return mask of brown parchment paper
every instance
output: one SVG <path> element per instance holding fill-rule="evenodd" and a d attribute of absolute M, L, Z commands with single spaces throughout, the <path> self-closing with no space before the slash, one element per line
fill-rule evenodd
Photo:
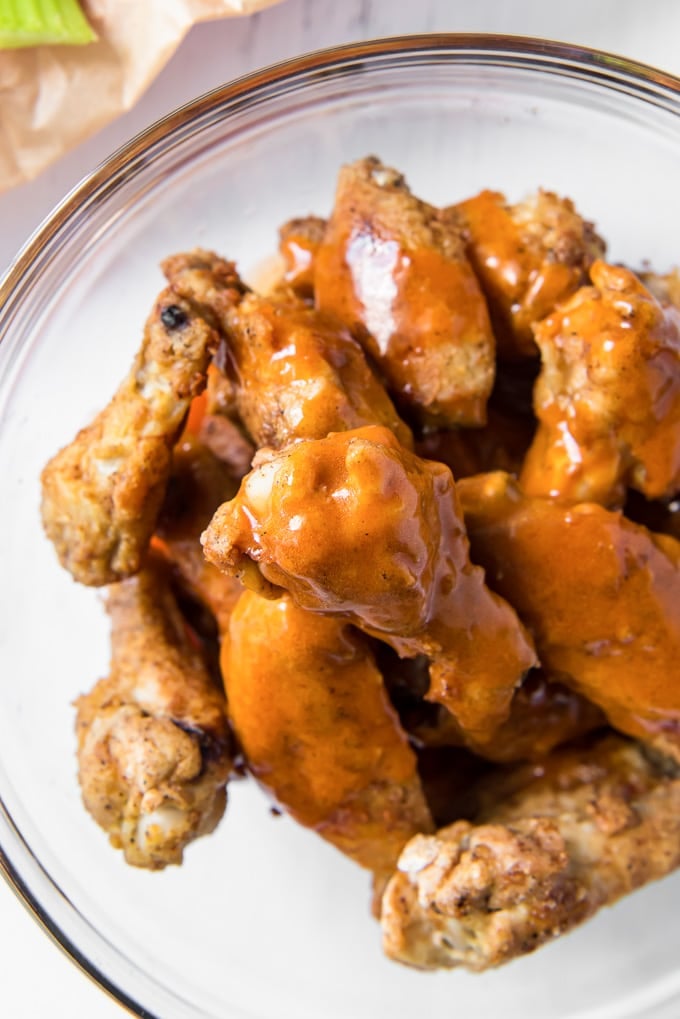
<path fill-rule="evenodd" d="M 175 51 L 190 27 L 199 21 L 250 14 L 279 0 L 83 0 L 82 6 L 99 39 L 86 46 L 46 46 L 22 50 L 0 51 L 0 191 L 32 178 L 71 147 L 132 106 Z"/>

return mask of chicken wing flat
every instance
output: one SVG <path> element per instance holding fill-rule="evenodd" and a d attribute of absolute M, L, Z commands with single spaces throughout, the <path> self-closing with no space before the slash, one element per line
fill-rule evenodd
<path fill-rule="evenodd" d="M 196 252 L 167 259 L 163 267 L 175 292 L 192 297 L 207 314 L 210 321 L 217 322 L 225 338 L 223 360 L 236 411 L 256 445 L 279 448 L 298 438 L 321 438 L 333 431 L 340 431 L 375 422 L 393 429 L 403 443 L 411 445 L 411 435 L 365 358 L 362 349 L 346 328 L 315 311 L 293 296 L 282 291 L 267 298 L 250 293 L 235 301 L 223 298 L 220 270 L 221 260 L 210 252 Z"/>
<path fill-rule="evenodd" d="M 138 575 L 110 587 L 107 604 L 112 626 L 112 654 L 110 674 L 77 701 L 78 766 L 84 804 L 95 820 L 108 834 L 113 847 L 122 849 L 129 864 L 154 870 L 182 862 L 183 850 L 190 841 L 213 830 L 225 810 L 226 786 L 232 763 L 224 697 L 212 682 L 196 644 L 192 641 L 169 588 L 166 566 L 152 556 Z"/>
<path fill-rule="evenodd" d="M 358 337 L 380 369 L 397 403 L 422 421 L 443 424 L 479 425 L 485 421 L 486 404 L 494 381 L 495 345 L 485 301 L 467 256 L 456 213 L 443 213 L 412 196 L 403 177 L 371 156 L 341 169 L 333 211 L 323 241 L 316 252 L 314 286 L 317 306 L 338 316 Z"/>
<path fill-rule="evenodd" d="M 581 217 L 570 200 L 543 189 L 514 206 L 508 204 L 503 194 L 486 190 L 454 207 L 463 221 L 468 253 L 486 296 L 501 358 L 531 357 L 537 354 L 531 326 L 543 318 L 587 280 L 587 270 L 594 260 L 604 255 L 605 245 L 590 223 Z"/>
<path fill-rule="evenodd" d="M 286 811 L 365 867 L 380 873 L 391 871 L 405 843 L 414 833 L 433 829 L 418 777 L 416 759 L 390 703 L 366 638 L 342 621 L 313 614 L 297 607 L 288 596 L 268 601 L 249 591 L 243 594 L 232 614 L 226 651 L 221 655 L 231 721 L 252 773 Z"/>
<path fill-rule="evenodd" d="M 593 286 L 582 288 L 535 328 L 535 337 L 542 355 L 542 370 L 535 387 L 534 406 L 540 424 L 521 473 L 522 486 L 531 494 L 621 506 L 628 485 L 652 499 L 672 496 L 680 487 L 680 310 L 661 306 L 631 271 L 596 260 L 590 271 Z"/>
<path fill-rule="evenodd" d="M 422 460 L 401 446 L 391 431 L 378 426 L 370 426 L 319 440 L 300 441 L 277 454 L 261 457 L 259 465 L 243 480 L 237 498 L 219 508 L 203 537 L 205 554 L 220 570 L 240 576 L 246 585 L 264 594 L 273 587 L 288 590 L 300 607 L 336 615 L 391 645 L 403 658 L 425 653 L 432 661 L 429 697 L 448 706 L 464 729 L 485 736 L 506 719 L 513 693 L 526 670 L 537 663 L 533 647 L 512 609 L 485 587 L 483 571 L 471 564 L 451 473 L 444 465 Z"/>
<path fill-rule="evenodd" d="M 191 304 L 167 290 L 160 294 L 145 328 L 143 342 L 130 371 L 108 406 L 44 467 L 42 475 L 42 521 L 48 537 L 53 543 L 62 565 L 81 583 L 98 586 L 108 584 L 134 574 L 140 568 L 163 498 L 171 464 L 171 451 L 181 429 L 191 401 L 205 386 L 207 369 L 220 337 L 194 310 Z"/>
<path fill-rule="evenodd" d="M 640 746 L 611 735 L 589 749 L 556 752 L 544 765 L 523 768 L 504 777 L 487 780 L 487 806 L 473 823 L 461 820 L 432 835 L 416 835 L 406 846 L 382 899 L 383 946 L 389 958 L 424 969 L 461 966 L 477 972 L 499 965 L 533 950 L 574 928 L 602 908 L 643 885 L 664 876 L 680 865 L 680 777 L 644 752 Z"/>
<path fill-rule="evenodd" d="M 658 747 L 680 761 L 680 685 L 676 679 L 680 650 L 680 543 L 665 535 L 655 535 L 617 513 L 594 504 L 566 506 L 552 500 L 525 496 L 511 477 L 498 473 L 461 480 L 458 487 L 474 559 L 485 567 L 488 584 L 509 600 L 533 635 L 542 664 L 549 672 L 602 708 L 613 727 Z"/>

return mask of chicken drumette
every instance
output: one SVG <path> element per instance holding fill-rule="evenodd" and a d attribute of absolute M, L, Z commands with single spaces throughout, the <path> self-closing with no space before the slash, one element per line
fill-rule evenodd
<path fill-rule="evenodd" d="M 482 780 L 479 795 L 487 802 L 473 822 L 458 821 L 433 835 L 417 835 L 405 848 L 382 899 L 383 946 L 388 957 L 422 969 L 462 966 L 477 972 L 532 951 L 583 922 L 601 908 L 649 882 L 664 876 L 680 865 L 680 775 L 660 760 L 648 756 L 642 747 L 619 737 L 609 735 L 593 746 L 555 753 L 539 766 L 526 766 Z"/>
<path fill-rule="evenodd" d="M 257 446 L 268 445 L 278 449 L 297 438 L 321 438 L 328 433 L 376 422 L 391 428 L 406 445 L 411 443 L 410 431 L 399 418 L 387 394 L 366 361 L 362 349 L 343 325 L 312 309 L 289 293 L 280 292 L 265 298 L 252 292 L 230 300 L 230 289 L 224 294 L 222 260 L 210 252 L 197 251 L 165 260 L 163 268 L 174 291 L 195 301 L 209 321 L 216 323 L 225 339 L 220 355 L 229 392 L 223 401 L 234 410 Z"/>
<path fill-rule="evenodd" d="M 458 508 L 452 475 L 446 466 L 422 460 L 402 447 L 392 433 L 382 427 L 370 426 L 319 440 L 299 441 L 278 454 L 261 454 L 256 468 L 243 480 L 238 496 L 218 510 L 204 536 L 205 556 L 223 571 L 241 576 L 245 584 L 264 594 L 286 588 L 301 607 L 336 615 L 388 643 L 404 658 L 425 653 L 432 661 L 429 697 L 448 706 L 464 729 L 484 739 L 507 717 L 512 696 L 525 671 L 537 663 L 533 647 L 512 609 L 485 586 L 483 571 L 469 563 L 467 538 Z"/>
<path fill-rule="evenodd" d="M 651 499 L 672 496 L 680 487 L 680 311 L 669 305 L 663 308 L 632 272 L 597 260 L 590 270 L 592 285 L 580 289 L 533 330 L 542 358 L 542 370 L 535 387 L 534 406 L 540 424 L 519 478 L 528 493 L 581 502 L 589 501 L 622 506 L 627 485 Z"/>
<path fill-rule="evenodd" d="M 680 648 L 680 543 L 666 535 L 655 535 L 617 513 L 592 503 L 567 506 L 552 500 L 526 496 L 509 476 L 499 472 L 462 480 L 457 486 L 474 557 L 485 569 L 489 585 L 509 600 L 533 635 L 542 664 L 552 674 L 602 708 L 613 726 L 680 759 L 680 685 L 676 679 Z"/>
<path fill-rule="evenodd" d="M 98 824 L 108 833 L 113 846 L 122 849 L 129 864 L 154 869 L 181 862 L 185 846 L 192 840 L 213 830 L 225 810 L 226 786 L 232 763 L 224 697 L 211 680 L 205 663 L 180 614 L 169 584 L 166 565 L 151 555 L 138 575 L 110 587 L 107 604 L 112 626 L 112 653 L 110 675 L 97 683 L 91 692 L 77 699 L 78 766 L 84 803 Z"/>
<path fill-rule="evenodd" d="M 278 803 L 300 823 L 309 827 L 365 867 L 381 875 L 392 870 L 405 843 L 415 832 L 432 831 L 432 823 L 419 781 L 415 758 L 388 698 L 367 639 L 343 621 L 304 611 L 287 596 L 268 601 L 246 590 L 233 612 L 221 660 L 231 719 L 250 770 Z"/>
<path fill-rule="evenodd" d="M 544 317 L 587 280 L 587 270 L 594 260 L 603 256 L 606 246 L 590 224 L 581 217 L 570 200 L 542 190 L 514 206 L 509 205 L 502 194 L 486 190 L 454 207 L 463 221 L 468 253 L 487 298 L 501 358 L 531 357 L 538 353 L 532 334 L 532 325 Z"/>
<path fill-rule="evenodd" d="M 192 398 L 204 388 L 208 366 L 220 337 L 195 311 L 192 305 L 167 289 L 160 295 L 145 328 L 144 339 L 130 371 L 107 407 L 83 430 L 45 466 L 42 475 L 42 517 L 46 533 L 54 545 L 62 565 L 82 584 L 104 585 L 134 574 L 140 568 L 163 498 L 171 466 L 171 451 L 181 429 Z"/>
<path fill-rule="evenodd" d="M 485 421 L 486 405 L 494 380 L 494 340 L 483 294 L 466 254 L 457 214 L 438 210 L 412 196 L 401 174 L 370 157 L 341 169 L 335 203 L 324 237 L 315 254 L 314 292 L 317 306 L 338 316 L 356 334 L 378 366 L 398 404 L 426 423 L 478 425 Z"/>

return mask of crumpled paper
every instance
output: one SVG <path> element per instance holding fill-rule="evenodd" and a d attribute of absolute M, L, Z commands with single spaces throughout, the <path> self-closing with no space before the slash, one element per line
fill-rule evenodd
<path fill-rule="evenodd" d="M 24 50 L 0 51 L 0 191 L 32 178 L 69 149 L 132 106 L 162 68 L 193 24 L 221 17 L 252 14 L 278 0 L 83 0 L 82 7 L 98 36 L 98 41 L 85 46 L 47 46 Z"/>

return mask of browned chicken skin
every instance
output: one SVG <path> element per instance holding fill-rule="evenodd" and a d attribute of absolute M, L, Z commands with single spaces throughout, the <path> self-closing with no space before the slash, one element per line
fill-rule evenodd
<path fill-rule="evenodd" d="M 611 735 L 591 748 L 556 752 L 543 765 L 526 767 L 485 780 L 487 805 L 473 823 L 461 820 L 432 835 L 416 835 L 404 850 L 382 900 L 383 945 L 388 957 L 422 969 L 462 966 L 478 972 L 535 950 L 635 889 L 664 876 L 680 865 L 680 776 L 647 756 L 640 746 Z"/>
<path fill-rule="evenodd" d="M 323 242 L 316 251 L 314 287 L 317 306 L 338 316 L 357 335 L 382 372 L 398 404 L 423 421 L 444 424 L 483 424 L 494 377 L 494 340 L 484 299 L 467 257 L 456 215 L 439 211 L 412 196 L 402 176 L 371 157 L 344 167 L 340 173 L 334 207 Z"/>
<path fill-rule="evenodd" d="M 509 600 L 533 635 L 543 666 L 603 709 L 613 727 L 652 744 L 680 761 L 680 683 L 676 680 L 680 653 L 680 543 L 665 535 L 654 535 L 617 513 L 593 504 L 566 506 L 551 500 L 527 497 L 509 476 L 499 473 L 462 480 L 458 488 L 474 558 L 484 566 L 490 586 Z"/>
<path fill-rule="evenodd" d="M 179 434 L 192 399 L 205 387 L 207 369 L 219 336 L 195 312 L 191 304 L 167 290 L 160 295 L 145 328 L 143 342 L 128 375 L 107 407 L 83 430 L 45 466 L 42 475 L 42 518 L 46 534 L 54 544 L 61 563 L 81 584 L 104 585 L 134 574 L 140 568 L 163 498 L 171 466 L 171 450 Z"/>
<path fill-rule="evenodd" d="M 594 260 L 603 256 L 606 246 L 595 232 L 593 226 L 578 214 L 571 201 L 544 190 L 511 207 L 501 193 L 486 190 L 454 207 L 463 221 L 469 256 L 486 295 L 501 358 L 533 357 L 537 352 L 531 327 L 587 280 L 587 269 Z"/>
<path fill-rule="evenodd" d="M 486 588 L 482 571 L 469 562 L 467 540 L 458 509 L 452 475 L 445 466 L 422 460 L 402 447 L 388 429 L 372 426 L 314 441 L 301 441 L 265 459 L 243 480 L 238 496 L 218 510 L 203 538 L 206 557 L 223 571 L 240 576 L 245 584 L 262 593 L 284 587 L 303 608 L 335 614 L 391 645 L 404 658 L 425 653 L 432 661 L 429 697 L 448 706 L 465 730 L 486 737 L 507 717 L 512 696 L 525 671 L 537 662 L 532 645 L 509 606 Z"/>
<path fill-rule="evenodd" d="M 128 864 L 154 869 L 181 862 L 184 848 L 192 840 L 213 830 L 225 810 L 225 788 L 232 764 L 224 698 L 213 683 L 195 643 L 190 638 L 169 587 L 166 567 L 152 556 L 137 575 L 111 587 L 107 604 L 112 626 L 112 655 L 110 676 L 99 681 L 90 693 L 77 699 L 78 765 L 84 803 L 98 824 L 108 833 L 113 846 L 122 849 Z"/>
<path fill-rule="evenodd" d="M 680 487 L 680 310 L 662 306 L 629 270 L 597 261 L 591 268 L 592 287 L 584 287 L 535 328 L 535 337 L 542 354 L 542 369 L 536 385 L 534 405 L 540 424 L 521 473 L 521 483 L 528 493 L 575 501 L 622 505 L 627 484 L 650 498 L 672 496 Z"/>
<path fill-rule="evenodd" d="M 432 831 L 432 823 L 419 782 L 414 754 L 390 703 L 366 639 L 341 620 L 310 613 L 296 606 L 288 596 L 268 601 L 247 590 L 232 613 L 228 639 L 221 658 L 232 723 L 252 773 L 286 811 L 368 869 L 382 873 L 392 869 L 405 842 L 418 831 Z"/>
<path fill-rule="evenodd" d="M 313 438 L 375 422 L 390 427 L 407 446 L 412 442 L 409 430 L 399 418 L 387 394 L 368 365 L 362 350 L 346 328 L 315 311 L 293 296 L 280 293 L 265 298 L 252 293 L 230 302 L 222 299 L 218 257 L 201 251 L 167 260 L 163 265 L 175 292 L 190 295 L 219 326 L 225 336 L 224 369 L 231 382 L 234 408 L 257 446 L 268 445 L 278 449 L 297 438 Z"/>

